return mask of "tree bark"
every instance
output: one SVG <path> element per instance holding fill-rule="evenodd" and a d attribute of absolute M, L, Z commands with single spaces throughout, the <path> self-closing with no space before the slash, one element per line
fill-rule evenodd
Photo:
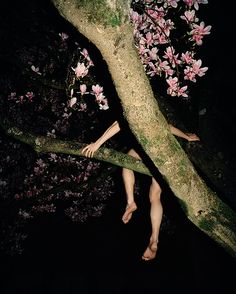
<path fill-rule="evenodd" d="M 27 132 L 21 130 L 16 127 L 8 127 L 0 120 L 0 124 L 3 128 L 7 135 L 8 135 L 25 144 L 29 145 L 38 153 L 57 153 L 68 154 L 78 156 L 85 156 L 82 154 L 82 150 L 87 144 L 74 141 L 68 141 L 51 138 L 44 136 L 40 136 Z M 115 150 L 108 148 L 102 147 L 94 154 L 93 159 L 95 159 L 132 170 L 136 172 L 151 176 L 151 174 L 149 170 L 142 161 L 131 156 Z"/>
<path fill-rule="evenodd" d="M 127 5 L 122 4 L 127 1 L 117 0 L 108 0 L 98 1 L 92 0 L 86 1 L 80 0 L 52 0 L 59 13 L 74 26 L 98 48 L 107 64 L 123 108 L 124 114 L 132 131 L 141 145 L 143 149 L 166 180 L 175 195 L 178 199 L 188 218 L 200 229 L 222 246 L 233 256 L 236 257 L 236 219 L 234 211 L 223 202 L 206 184 L 203 179 L 199 176 L 191 162 L 178 142 L 170 132 L 166 120 L 159 109 L 157 101 L 154 96 L 148 79 L 145 73 L 133 41 L 133 29 L 127 16 L 129 12 Z M 108 16 L 104 20 L 102 16 L 103 7 L 108 8 Z M 113 21 L 116 15 L 117 21 Z"/>

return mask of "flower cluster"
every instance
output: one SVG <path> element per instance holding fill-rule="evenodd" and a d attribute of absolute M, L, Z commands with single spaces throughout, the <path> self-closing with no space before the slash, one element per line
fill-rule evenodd
<path fill-rule="evenodd" d="M 8 96 L 8 100 L 14 100 L 16 104 L 17 103 L 22 103 L 20 104 L 27 102 L 33 102 L 33 97 L 34 99 L 35 95 L 32 91 L 29 91 L 24 94 L 22 95 L 17 95 L 17 93 L 15 92 L 11 92 Z"/>
<path fill-rule="evenodd" d="M 202 60 L 196 58 L 197 46 L 202 45 L 204 36 L 210 34 L 211 26 L 205 26 L 204 21 L 199 22 L 197 14 L 200 4 L 208 4 L 207 0 L 150 0 L 134 0 L 130 14 L 131 20 L 134 26 L 134 39 L 143 65 L 148 76 L 153 77 L 155 76 L 164 77 L 167 83 L 167 94 L 171 96 L 177 96 L 188 97 L 188 87 L 187 82 L 196 82 L 198 77 L 202 77 L 208 69 L 207 67 L 202 67 Z"/>
<path fill-rule="evenodd" d="M 15 194 L 14 199 L 25 204 L 25 208 L 19 208 L 19 216 L 24 219 L 30 219 L 35 215 L 41 213 L 54 213 L 56 210 L 55 201 L 60 201 L 64 203 L 66 213 L 72 220 L 87 219 L 90 215 L 87 211 L 86 215 L 82 213 L 83 217 L 77 212 L 73 215 L 73 211 L 79 211 L 83 210 L 83 205 L 86 201 L 86 207 L 92 211 L 90 212 L 94 215 L 93 209 L 95 209 L 100 216 L 104 207 L 104 203 L 108 196 L 104 190 L 104 185 L 108 185 L 111 186 L 111 178 L 107 177 L 104 180 L 95 182 L 91 181 L 95 174 L 104 172 L 101 167 L 101 163 L 90 161 L 84 158 L 78 159 L 69 155 L 58 155 L 54 153 L 51 153 L 36 160 L 35 165 L 31 173 L 25 177 L 22 191 Z M 99 201 L 98 205 L 91 206 L 88 202 L 97 197 Z M 89 182 L 90 189 L 87 188 Z"/>
<path fill-rule="evenodd" d="M 79 111 L 85 111 L 87 107 L 87 105 L 84 99 L 84 95 L 94 95 L 95 97 L 95 101 L 96 101 L 98 105 L 100 110 L 106 110 L 109 108 L 107 99 L 104 94 L 103 91 L 103 86 L 102 88 L 99 84 L 93 85 L 91 86 L 91 90 L 89 91 L 87 90 L 87 86 L 83 81 L 83 80 L 87 75 L 88 77 L 90 67 L 94 66 L 94 65 L 88 53 L 87 48 L 86 50 L 85 48 L 80 51 L 79 60 L 76 65 L 76 67 L 71 67 L 71 68 L 74 72 L 74 77 L 72 80 L 71 84 L 69 85 L 70 91 L 70 99 L 68 103 L 69 108 L 70 107 L 74 107 L 79 106 Z M 79 84 L 79 91 L 76 91 L 77 84 Z"/>

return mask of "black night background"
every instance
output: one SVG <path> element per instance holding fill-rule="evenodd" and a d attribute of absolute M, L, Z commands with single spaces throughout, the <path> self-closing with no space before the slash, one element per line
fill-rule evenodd
<path fill-rule="evenodd" d="M 14 195 L 24 180 L 24 174 L 31 172 L 38 156 L 31 147 L 20 143 L 7 136 L 1 127 L 0 132 L 0 169 L 1 213 L 0 294 L 17 293 L 21 294 L 72 293 L 87 294 L 112 293 L 170 293 L 174 292 L 189 293 L 229 293 L 235 286 L 235 259 L 188 220 L 171 191 L 162 179 L 164 218 L 161 229 L 158 253 L 155 260 L 146 263 L 140 258 L 147 245 L 150 227 L 148 191 L 151 178 L 137 173 L 137 199 L 138 209 L 128 224 L 124 225 L 121 220 L 125 204 L 125 193 L 121 176 L 121 169 L 102 163 L 95 171 L 96 198 L 91 190 L 87 200 L 78 212 L 78 219 L 72 220 L 70 212 L 66 215 L 63 204 L 57 199 L 57 213 L 42 212 L 22 225 L 14 227 L 14 213 L 16 213 Z M 204 21 L 212 26 L 212 33 L 205 38 L 201 51 L 201 55 L 204 65 L 209 67 L 208 73 L 196 84 L 191 102 L 181 100 L 165 98 L 171 118 L 178 124 L 198 134 L 201 139 L 201 146 L 209 160 L 217 163 L 214 168 L 218 178 L 217 186 L 205 174 L 201 175 L 226 203 L 236 210 L 235 159 L 235 116 L 236 112 L 234 102 L 234 71 L 235 63 L 233 41 L 234 37 L 233 14 L 230 4 L 219 1 L 209 0 L 208 4 L 201 8 Z M 35 133 L 44 133 L 57 120 L 50 108 L 58 106 L 44 101 L 42 115 L 36 115 L 34 106 L 25 103 L 20 109 L 9 110 L 6 103 L 7 89 L 22 89 L 30 85 L 35 89 L 37 80 L 27 80 L 27 73 L 24 67 L 29 60 L 40 68 L 40 64 L 49 63 L 48 71 L 56 71 L 59 76 L 64 74 L 65 65 L 73 53 L 74 42 L 78 42 L 88 50 L 97 66 L 94 73 L 108 93 L 114 94 L 101 57 L 94 47 L 59 15 L 49 1 L 0 1 L 0 116 L 6 115 L 19 127 L 23 126 Z M 66 133 L 71 140 L 83 139 L 86 144 L 96 138 L 113 120 L 117 108 L 105 111 L 94 110 L 90 115 L 76 113 L 65 132 L 58 135 L 63 139 Z M 107 143 L 107 147 L 125 151 L 126 138 L 117 135 Z M 69 36 L 67 49 L 59 45 L 58 34 L 64 32 Z M 47 90 L 47 97 L 53 101 L 54 90 L 50 90 L 45 80 L 39 85 Z M 199 148 L 180 141 L 184 148 Z M 87 166 L 91 160 L 82 158 L 81 165 Z M 18 230 L 28 236 L 23 240 Z M 70 51 L 69 56 L 63 57 L 65 50 Z M 58 162 L 58 174 L 63 172 Z M 93 104 L 90 109 L 97 109 Z M 75 186 L 67 187 L 76 190 Z M 224 175 L 217 172 L 223 170 Z M 66 205 L 71 201 L 67 198 Z"/>

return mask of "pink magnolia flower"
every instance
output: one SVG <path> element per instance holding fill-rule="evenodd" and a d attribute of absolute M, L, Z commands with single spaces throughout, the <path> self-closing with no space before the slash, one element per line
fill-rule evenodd
<path fill-rule="evenodd" d="M 69 100 L 68 105 L 68 106 L 72 108 L 76 103 L 77 102 L 77 98 L 76 97 L 73 97 Z"/>
<path fill-rule="evenodd" d="M 16 98 L 16 92 L 12 92 L 8 95 L 8 99 L 11 100 L 15 100 Z"/>
<path fill-rule="evenodd" d="M 154 42 L 153 37 L 153 33 L 149 32 L 148 32 L 145 37 L 144 40 L 145 44 L 146 42 L 147 47 L 151 46 L 153 43 Z"/>
<path fill-rule="evenodd" d="M 186 52 L 181 54 L 181 59 L 184 63 L 189 64 L 191 64 L 193 61 L 193 52 L 186 51 Z"/>
<path fill-rule="evenodd" d="M 192 7 L 196 0 L 183 0 L 186 4 L 187 6 Z"/>
<path fill-rule="evenodd" d="M 86 64 L 78 62 L 76 68 L 72 68 L 74 71 L 77 78 L 83 77 L 87 75 L 88 73 L 88 68 L 84 65 Z"/>
<path fill-rule="evenodd" d="M 131 9 L 130 11 L 130 15 L 131 19 L 134 23 L 138 23 L 138 24 L 142 22 L 142 16 L 135 11 Z"/>
<path fill-rule="evenodd" d="M 80 91 L 81 95 L 83 95 L 87 93 L 89 92 L 86 92 L 87 88 L 88 87 L 84 84 L 81 84 L 80 87 Z"/>
<path fill-rule="evenodd" d="M 92 88 L 92 95 L 93 93 L 96 97 L 97 96 L 103 92 L 103 87 L 102 87 L 97 84 L 95 85 L 93 85 Z"/>
<path fill-rule="evenodd" d="M 170 88 L 175 89 L 177 88 L 178 84 L 178 78 L 177 77 L 171 78 L 173 77 L 169 77 L 166 81 L 170 87 Z"/>
<path fill-rule="evenodd" d="M 168 59 L 169 59 L 170 62 L 172 66 L 173 67 L 177 66 L 176 65 L 181 63 L 181 62 L 178 58 L 178 56 L 179 54 L 174 55 L 175 51 L 175 49 L 174 48 L 169 46 L 170 47 L 167 47 L 164 55 L 163 58 Z"/>
<path fill-rule="evenodd" d="M 154 66 L 153 62 L 149 62 L 148 65 L 149 66 L 149 70 L 147 70 L 147 74 L 152 77 L 152 76 L 157 75 L 161 74 L 160 73 L 160 70 L 156 64 Z"/>
<path fill-rule="evenodd" d="M 163 24 L 161 25 L 163 30 L 165 34 L 165 35 L 169 37 L 170 36 L 170 32 L 174 27 L 174 23 L 169 19 L 167 20 L 161 23 Z"/>
<path fill-rule="evenodd" d="M 195 10 L 187 10 L 189 11 L 185 11 L 184 15 L 182 15 L 179 17 L 187 22 L 187 23 L 196 22 L 199 20 L 195 15 Z"/>
<path fill-rule="evenodd" d="M 196 82 L 196 72 L 195 74 L 191 66 L 186 66 L 186 68 L 184 70 L 184 79 L 187 80 L 194 82 Z"/>
<path fill-rule="evenodd" d="M 205 75 L 205 73 L 208 69 L 208 67 L 205 67 L 201 68 L 202 62 L 203 61 L 199 59 L 198 61 L 197 59 L 197 61 L 193 63 L 192 68 L 193 72 L 200 77 L 204 75 Z"/>
<path fill-rule="evenodd" d="M 152 48 L 152 49 L 147 52 L 151 60 L 157 60 L 158 57 L 157 56 L 158 49 L 155 47 Z"/>
<path fill-rule="evenodd" d="M 198 46 L 202 45 L 203 41 L 202 42 L 203 36 L 196 34 L 195 33 L 192 37 L 192 40 L 197 44 L 195 45 L 200 45 Z"/>
<path fill-rule="evenodd" d="M 177 8 L 178 4 L 176 3 L 180 0 L 165 0 L 164 7 L 171 6 L 169 7 Z"/>
<path fill-rule="evenodd" d="M 157 21 L 161 20 L 166 14 L 166 13 L 163 7 L 159 7 L 155 6 L 154 9 L 147 9 L 148 16 L 149 14 L 151 18 Z"/>
<path fill-rule="evenodd" d="M 201 68 L 202 62 L 200 59 L 199 60 L 195 60 L 191 66 L 187 66 L 184 70 L 184 78 L 185 80 L 189 80 L 193 82 L 196 82 L 196 75 L 198 75 L 200 77 L 204 76 L 206 71 L 208 70 L 208 67 L 205 67 Z"/>
<path fill-rule="evenodd" d="M 86 59 L 89 58 L 89 54 L 87 50 L 87 49 L 84 48 L 81 52 L 81 53 Z"/>
<path fill-rule="evenodd" d="M 70 37 L 65 33 L 63 32 L 61 33 L 59 33 L 60 38 L 61 36 L 62 41 L 64 41 Z"/>
<path fill-rule="evenodd" d="M 164 35 L 163 33 L 159 35 L 158 38 L 158 43 L 160 44 L 164 44 L 168 43 L 168 39 L 167 41 L 166 35 Z"/>
<path fill-rule="evenodd" d="M 33 97 L 35 96 L 33 92 L 28 92 L 24 95 L 30 100 L 28 101 L 32 102 Z"/>
<path fill-rule="evenodd" d="M 79 105 L 80 107 L 79 111 L 86 111 L 87 109 L 87 104 L 85 103 L 81 103 Z"/>
<path fill-rule="evenodd" d="M 207 4 L 208 2 L 208 0 L 195 0 L 194 7 L 197 11 L 199 8 L 199 4 Z"/>
<path fill-rule="evenodd" d="M 199 8 L 199 4 L 207 4 L 208 2 L 208 0 L 183 0 L 186 4 L 188 6 L 191 8 L 193 5 L 195 9 L 198 10 Z"/>
<path fill-rule="evenodd" d="M 193 30 L 189 33 L 192 35 L 192 39 L 196 42 L 197 45 L 201 45 L 202 44 L 202 40 L 203 36 L 210 34 L 211 28 L 211 26 L 209 25 L 205 27 L 205 23 L 203 21 L 199 24 L 201 25 L 193 24 Z"/>
<path fill-rule="evenodd" d="M 187 86 L 183 86 L 183 87 L 180 88 L 179 86 L 177 89 L 177 96 L 180 97 L 180 96 L 184 97 L 188 97 L 188 94 L 186 93 L 187 89 Z"/>
<path fill-rule="evenodd" d="M 101 110 L 105 110 L 109 109 L 109 108 L 108 104 L 107 99 L 103 99 L 99 104 L 99 109 Z"/>
<path fill-rule="evenodd" d="M 40 75 L 41 75 L 41 72 L 39 71 L 39 67 L 35 67 L 33 64 L 31 67 L 31 70 Z"/>
<path fill-rule="evenodd" d="M 84 48 L 81 52 L 81 53 L 88 62 L 88 66 L 93 66 L 94 65 L 92 60 L 91 59 L 87 50 L 87 49 Z"/>
<path fill-rule="evenodd" d="M 212 25 L 209 25 L 205 27 L 205 23 L 203 21 L 199 24 L 201 25 L 193 24 L 193 28 L 195 28 L 190 32 L 193 34 L 195 34 L 202 35 L 202 36 L 210 34 L 211 26 Z"/>

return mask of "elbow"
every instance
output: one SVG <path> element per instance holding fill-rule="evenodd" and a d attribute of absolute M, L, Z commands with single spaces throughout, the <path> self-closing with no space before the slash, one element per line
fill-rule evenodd
<path fill-rule="evenodd" d="M 174 133 L 175 129 L 173 126 L 174 125 L 168 124 L 169 125 L 169 129 L 172 134 Z"/>
<path fill-rule="evenodd" d="M 116 128 L 117 132 L 121 131 L 120 130 L 120 127 L 118 121 L 116 121 L 115 120 L 114 125 Z"/>

